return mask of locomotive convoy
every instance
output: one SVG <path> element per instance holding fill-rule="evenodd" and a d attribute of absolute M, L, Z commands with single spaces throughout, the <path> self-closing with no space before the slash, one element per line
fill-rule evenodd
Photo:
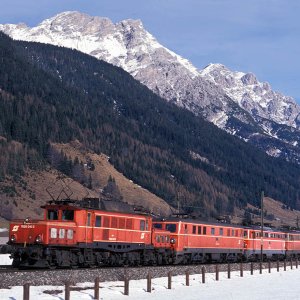
<path fill-rule="evenodd" d="M 261 252 L 264 260 L 273 260 L 300 256 L 300 232 L 292 231 L 280 231 L 267 228 L 238 226 L 224 223 L 210 223 L 192 219 L 172 218 L 158 220 L 145 214 L 124 213 L 100 210 L 95 203 L 100 200 L 95 198 L 88 201 L 74 201 L 70 200 L 58 201 L 53 201 L 44 206 L 44 220 L 16 220 L 11 222 L 9 233 L 10 239 L 8 243 L 9 250 L 13 259 L 13 266 L 23 268 L 89 267 L 98 266 L 151 265 L 201 263 L 218 262 L 255 261 L 261 259 Z"/>

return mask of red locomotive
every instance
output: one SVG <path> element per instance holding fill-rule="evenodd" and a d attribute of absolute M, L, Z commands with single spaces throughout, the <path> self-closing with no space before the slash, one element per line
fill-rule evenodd
<path fill-rule="evenodd" d="M 78 206 L 68 201 L 54 201 L 55 203 L 44 206 L 44 220 L 22 220 L 12 221 L 10 225 L 10 243 L 14 267 L 38 267 L 42 268 L 113 265 L 133 265 L 161 263 L 169 263 L 171 258 L 170 232 L 152 228 L 152 220 L 151 216 L 126 213 L 110 212 Z"/>
<path fill-rule="evenodd" d="M 243 228 L 225 224 L 218 223 L 214 224 L 210 223 L 200 222 L 193 220 L 168 219 L 170 220 L 155 222 L 153 227 L 171 231 L 171 238 L 174 244 L 174 250 L 175 262 L 176 264 L 183 263 L 183 264 L 195 262 L 202 263 L 214 261 L 234 261 L 242 259 L 244 254 L 244 247 Z"/>
<path fill-rule="evenodd" d="M 261 247 L 262 245 L 263 254 L 264 258 L 276 260 L 278 259 L 282 259 L 285 257 L 287 242 L 287 237 L 288 237 L 287 233 L 271 230 L 272 229 L 263 230 L 263 236 L 261 232 L 261 228 L 252 228 L 246 230 L 244 243 L 245 245 L 245 255 L 249 260 L 253 260 L 255 261 L 259 259 L 261 255 Z"/>
<path fill-rule="evenodd" d="M 175 264 L 202 263 L 216 261 L 224 262 L 231 261 L 254 261 L 261 258 L 261 250 L 264 259 L 277 259 L 300 256 L 300 232 L 291 232 L 275 231 L 269 228 L 253 228 L 220 223 L 211 223 L 193 220 L 174 218 L 158 221 L 145 214 L 123 213 L 103 210 L 96 206 L 87 205 L 90 201 L 75 201 L 67 200 L 53 202 L 44 206 L 44 220 L 26 220 L 12 221 L 10 225 L 10 239 L 9 244 L 14 267 L 39 267 L 43 268 L 93 266 L 103 266 Z M 92 201 L 98 202 L 99 198 Z"/>
<path fill-rule="evenodd" d="M 255 227 L 236 226 L 222 223 L 210 223 L 192 220 L 172 219 L 162 221 L 154 222 L 153 227 L 170 231 L 173 244 L 174 255 L 173 262 L 177 264 L 182 263 L 203 263 L 215 261 L 221 262 L 236 261 L 257 261 L 261 259 L 261 254 L 263 260 L 274 260 L 283 259 L 287 257 L 300 257 L 300 232 L 293 231 L 291 232 L 284 232 L 267 228 Z"/>

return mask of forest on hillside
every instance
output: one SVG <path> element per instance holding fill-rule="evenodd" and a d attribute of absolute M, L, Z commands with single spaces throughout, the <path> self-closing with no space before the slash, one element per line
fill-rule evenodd
<path fill-rule="evenodd" d="M 291 207 L 300 208 L 298 188 L 300 173 L 300 167 L 279 159 L 270 157 L 248 144 L 220 130 L 215 126 L 185 110 L 168 103 L 153 93 L 123 70 L 77 51 L 43 44 L 13 41 L 5 35 L 0 33 L 0 134 L 4 139 L 0 144 L 1 149 L 0 162 L 10 160 L 9 164 L 0 164 L 0 180 L 13 174 L 21 174 L 24 168 L 43 168 L 47 163 L 50 142 L 67 142 L 77 139 L 90 149 L 98 153 L 102 152 L 109 156 L 113 165 L 128 177 L 175 206 L 179 199 L 184 210 L 198 212 L 205 215 L 232 212 L 235 206 L 243 207 L 247 202 L 258 205 L 262 189 L 269 196 L 282 201 Z M 12 143 L 19 143 L 17 147 L 10 151 Z"/>

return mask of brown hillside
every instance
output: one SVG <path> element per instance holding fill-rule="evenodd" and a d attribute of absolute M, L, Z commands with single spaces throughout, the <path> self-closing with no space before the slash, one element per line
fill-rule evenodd
<path fill-rule="evenodd" d="M 69 197 L 73 199 L 81 199 L 84 197 L 99 197 L 99 192 L 107 183 L 109 176 L 114 177 L 117 184 L 123 197 L 123 201 L 137 205 L 141 205 L 155 213 L 165 215 L 171 212 L 170 206 L 164 201 L 143 188 L 135 184 L 120 173 L 109 163 L 108 157 L 103 154 L 99 155 L 88 152 L 76 141 L 71 144 L 54 144 L 55 148 L 64 152 L 69 157 L 73 159 L 77 156 L 80 161 L 85 162 L 89 156 L 95 166 L 95 170 L 91 171 L 87 169 L 85 171 L 88 177 L 90 173 L 92 177 L 93 190 L 89 190 L 81 184 L 66 177 L 56 170 L 51 168 L 44 171 L 35 172 L 30 170 L 20 179 L 10 178 L 5 181 L 0 183 L 0 215 L 6 219 L 31 217 L 32 218 L 42 218 L 42 209 L 39 207 L 51 198 L 47 191 L 48 190 L 54 198 L 64 198 Z"/>
<path fill-rule="evenodd" d="M 265 196 L 264 201 L 264 223 L 269 224 L 277 228 L 282 227 L 297 227 L 297 217 L 298 219 L 298 226 L 300 226 L 300 211 L 288 208 L 281 202 Z M 256 213 L 251 213 L 251 217 L 254 224 L 255 223 L 260 224 L 261 220 L 261 212 L 260 208 L 257 208 L 252 205 L 248 204 L 247 208 Z M 241 224 L 244 216 L 244 210 L 240 210 L 236 209 L 235 215 L 232 220 L 232 222 L 237 224 Z"/>
<path fill-rule="evenodd" d="M 0 204 L 1 216 L 7 219 L 16 218 L 26 218 L 24 217 L 38 218 L 42 217 L 42 209 L 39 207 L 42 205 L 51 198 L 45 189 L 50 186 L 49 190 L 54 197 L 58 197 L 62 189 L 62 185 L 61 181 L 57 181 L 58 176 L 63 176 L 57 170 L 49 169 L 44 171 L 38 172 L 29 171 L 19 180 L 8 179 L 0 184 L 1 193 L 0 195 L 1 199 Z M 70 188 L 73 192 L 72 198 L 79 199 L 87 195 L 87 190 L 80 184 L 65 178 L 65 182 L 70 183 Z M 90 191 L 90 196 L 96 196 L 96 192 Z M 63 193 L 62 193 L 60 199 L 67 196 Z"/>
<path fill-rule="evenodd" d="M 86 168 L 85 171 L 87 176 L 92 175 L 92 184 L 94 192 L 99 193 L 107 183 L 109 176 L 112 176 L 115 180 L 123 197 L 123 201 L 130 203 L 128 204 L 140 205 L 157 214 L 166 215 L 171 213 L 170 206 L 165 201 L 151 193 L 147 190 L 136 184 L 115 169 L 109 162 L 109 157 L 103 154 L 99 155 L 86 150 L 79 142 L 76 141 L 69 144 L 53 144 L 54 147 L 60 151 L 62 150 L 66 155 L 74 160 L 77 155 L 79 160 L 85 163 L 90 159 L 95 166 L 95 170 L 91 171 Z"/>
<path fill-rule="evenodd" d="M 66 177 L 56 170 L 51 168 L 41 172 L 27 171 L 23 177 L 16 180 L 16 178 L 9 178 L 0 183 L 0 215 L 6 219 L 31 217 L 32 218 L 42 218 L 42 209 L 39 207 L 51 198 L 47 191 L 48 190 L 54 198 L 65 198 L 69 196 L 73 199 L 81 199 L 84 197 L 98 197 L 100 189 L 105 186 L 110 175 L 115 178 L 117 184 L 123 197 L 123 200 L 131 204 L 140 205 L 151 210 L 152 212 L 164 215 L 171 213 L 169 205 L 164 201 L 143 188 L 137 185 L 116 170 L 109 162 L 109 158 L 103 154 L 99 155 L 87 152 L 77 141 L 70 144 L 54 144 L 55 148 L 64 152 L 69 157 L 73 159 L 77 156 L 80 161 L 85 162 L 88 156 L 95 166 L 95 170 L 91 171 L 86 168 L 85 170 L 87 177 L 91 173 L 92 179 L 93 190 L 89 190 L 80 184 Z M 62 180 L 57 178 L 65 178 Z"/>
<path fill-rule="evenodd" d="M 300 211 L 298 210 L 293 210 L 286 208 L 283 209 L 284 205 L 280 202 L 268 197 L 265 197 L 264 202 L 264 210 L 267 215 L 271 214 L 275 216 L 275 220 L 273 220 L 273 224 L 276 226 L 281 226 L 288 225 L 293 227 L 296 226 L 297 218 L 297 216 L 300 220 Z M 299 224 L 300 226 L 300 222 L 299 220 Z"/>

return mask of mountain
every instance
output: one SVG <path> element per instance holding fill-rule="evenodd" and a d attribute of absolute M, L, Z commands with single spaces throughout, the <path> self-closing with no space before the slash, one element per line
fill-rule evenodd
<path fill-rule="evenodd" d="M 141 206 L 155 214 L 165 216 L 170 214 L 170 207 L 166 202 L 134 183 L 114 168 L 109 161 L 108 157 L 102 154 L 98 155 L 87 149 L 77 141 L 67 144 L 56 144 L 52 145 L 60 154 L 61 150 L 70 159 L 74 161 L 78 160 L 85 163 L 82 168 L 84 176 L 91 176 L 91 185 L 89 189 L 81 183 L 66 176 L 57 170 L 54 164 L 48 166 L 44 169 L 38 170 L 33 170 L 27 169 L 21 176 L 8 177 L 4 180 L 0 180 L 0 193 L 1 197 L 0 206 L 1 216 L 7 219 L 16 218 L 22 219 L 25 215 L 34 218 L 39 218 L 43 217 L 43 211 L 40 206 L 45 205 L 45 201 L 51 200 L 48 190 L 54 198 L 61 198 L 66 197 L 65 193 L 72 194 L 71 199 L 80 200 L 84 197 L 99 197 L 99 190 L 103 189 L 106 185 L 110 176 L 115 180 L 122 196 L 124 201 L 135 206 Z M 12 147 L 22 148 L 22 144 L 15 142 L 10 142 Z M 93 163 L 93 169 L 89 168 L 86 164 L 87 158 L 89 163 Z M 63 180 L 57 179 L 62 177 Z"/>
<path fill-rule="evenodd" d="M 241 107 L 250 113 L 254 118 L 258 117 L 262 118 L 299 129 L 300 125 L 300 107 L 293 98 L 273 91 L 268 82 L 259 82 L 253 73 L 234 72 L 230 70 L 223 65 L 219 64 L 211 64 L 200 71 L 200 75 L 204 78 L 207 79 L 223 89 L 227 95 L 237 103 Z"/>
<path fill-rule="evenodd" d="M 177 205 L 178 199 L 185 211 L 193 211 L 199 214 L 210 215 L 228 212 L 232 213 L 235 207 L 243 207 L 248 203 L 258 205 L 262 189 L 270 197 L 283 201 L 292 208 L 300 207 L 298 188 L 300 176 L 300 166 L 268 156 L 263 152 L 239 139 L 226 133 L 204 119 L 161 98 L 122 69 L 75 50 L 38 43 L 14 41 L 1 32 L 0 37 L 0 134 L 3 138 L 0 143 L 0 181 L 4 182 L 9 179 L 16 181 L 29 169 L 38 172 L 46 169 L 53 159 L 49 152 L 49 143 L 68 143 L 78 139 L 90 153 L 103 153 L 109 157 L 109 161 L 118 171 L 138 185 L 150 191 L 173 206 Z M 67 174 L 72 174 L 75 161 L 62 154 L 63 160 L 60 169 Z M 14 192 L 14 187 L 11 185 L 2 192 Z M 11 146 L 15 142 L 21 145 L 17 148 Z"/>
<path fill-rule="evenodd" d="M 0 30 L 18 40 L 41 42 L 75 49 L 120 67 L 126 71 L 157 94 L 170 102 L 174 103 L 204 117 L 226 131 L 262 149 L 270 155 L 283 158 L 298 163 L 300 158 L 299 137 L 299 107 L 293 99 L 272 91 L 269 83 L 260 83 L 252 73 L 231 72 L 225 66 L 218 64 L 212 64 L 201 70 L 197 70 L 190 62 L 161 45 L 150 33 L 145 30 L 140 20 L 125 20 L 115 24 L 107 18 L 94 17 L 78 12 L 64 12 L 44 21 L 32 29 L 23 24 L 13 25 L 15 24 L 0 25 Z"/>

